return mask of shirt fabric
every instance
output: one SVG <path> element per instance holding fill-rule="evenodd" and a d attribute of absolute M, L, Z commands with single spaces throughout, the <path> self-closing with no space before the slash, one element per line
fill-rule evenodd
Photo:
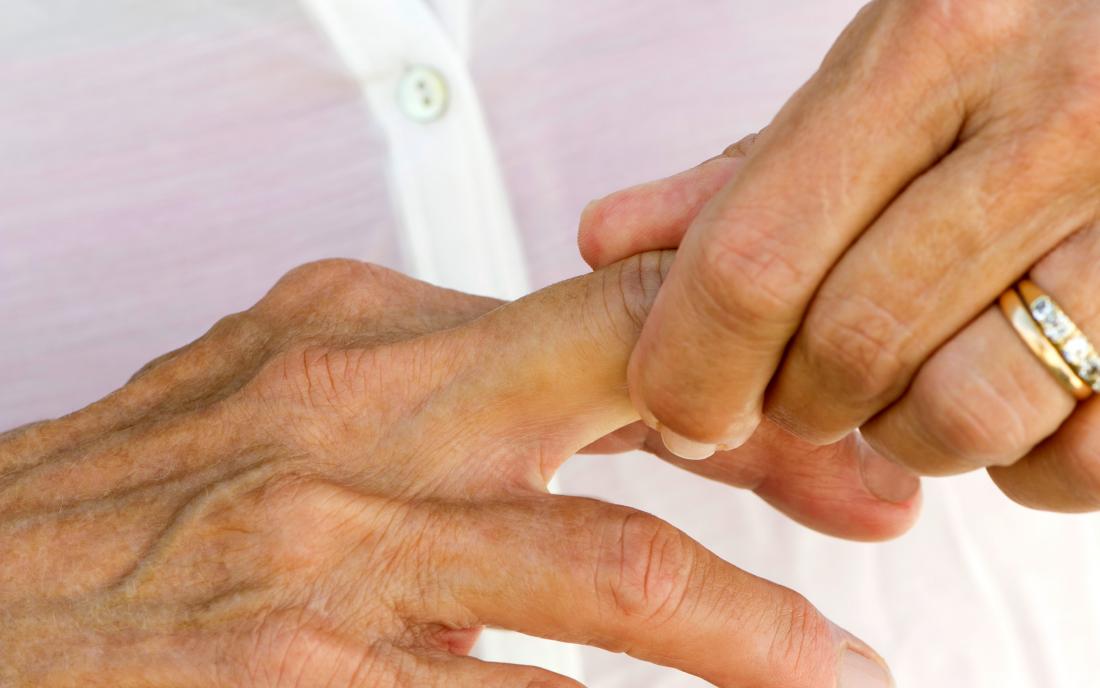
<path fill-rule="evenodd" d="M 533 0 L 4 0 L 0 10 L 0 429 L 62 414 L 108 393 L 148 360 L 201 335 L 217 318 L 253 304 L 286 270 L 309 260 L 338 255 L 370 260 L 455 288 L 507 297 L 586 271 L 575 245 L 576 220 L 584 203 L 611 190 L 690 167 L 764 124 L 808 76 L 860 4 L 857 0 L 602 0 L 595 2 Z M 829 616 L 873 644 L 889 660 L 901 686 L 956 688 L 1093 688 L 1100 672 L 1100 517 L 1041 514 L 1018 507 L 999 494 L 983 474 L 926 482 L 924 513 L 913 531 L 891 544 L 852 544 L 807 531 L 746 493 L 687 474 L 644 454 L 576 457 L 559 474 L 560 490 L 640 507 L 677 525 L 730 562 L 804 593 Z M 682 688 L 706 685 L 697 678 L 601 651 L 490 633 L 478 650 L 486 657 L 533 662 L 581 678 L 593 688 Z M 397 94 L 411 69 L 428 68 L 446 84 L 445 107 L 433 120 L 417 121 Z"/>

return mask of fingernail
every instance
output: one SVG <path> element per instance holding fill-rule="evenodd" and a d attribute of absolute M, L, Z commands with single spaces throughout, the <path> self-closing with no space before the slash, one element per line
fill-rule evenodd
<path fill-rule="evenodd" d="M 681 458 L 691 460 L 700 460 L 708 458 L 716 451 L 716 445 L 712 444 L 701 443 L 685 438 L 666 427 L 662 427 L 660 433 L 666 448 L 672 453 Z"/>
<path fill-rule="evenodd" d="M 644 425 L 653 430 L 660 430 L 661 427 L 654 414 L 641 402 L 636 402 L 635 406 Z"/>
<path fill-rule="evenodd" d="M 739 448 L 747 442 L 755 432 L 760 420 L 756 417 L 752 417 L 747 421 L 743 422 L 727 433 L 727 438 L 717 445 L 718 450 L 727 451 Z"/>
<path fill-rule="evenodd" d="M 837 688 L 893 688 L 895 684 L 889 671 L 882 663 L 851 649 L 844 650 L 839 666 L 839 676 L 837 684 Z"/>
<path fill-rule="evenodd" d="M 859 464 L 861 480 L 865 488 L 878 499 L 892 503 L 901 503 L 907 501 L 919 490 L 920 484 L 919 478 L 906 469 L 883 457 L 865 444 L 861 446 Z"/>

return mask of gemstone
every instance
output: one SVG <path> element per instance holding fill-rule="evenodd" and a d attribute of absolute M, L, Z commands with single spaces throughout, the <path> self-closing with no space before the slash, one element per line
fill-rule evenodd
<path fill-rule="evenodd" d="M 1048 316 L 1042 320 L 1042 329 L 1047 337 L 1056 342 L 1061 342 L 1072 334 L 1075 328 L 1072 322 L 1061 312 L 1055 311 L 1052 315 Z"/>
<path fill-rule="evenodd" d="M 1033 301 L 1031 305 L 1031 312 L 1034 318 L 1038 321 L 1044 321 L 1053 314 L 1054 308 L 1052 301 L 1047 296 L 1041 296 Z"/>
<path fill-rule="evenodd" d="M 1092 348 L 1083 335 L 1077 334 L 1068 339 L 1062 346 L 1062 354 L 1066 361 L 1071 365 L 1075 367 L 1081 367 L 1092 353 Z"/>
<path fill-rule="evenodd" d="M 1085 359 L 1082 364 L 1078 367 L 1077 371 L 1080 377 L 1095 387 L 1100 384 L 1100 357 L 1094 349 Z"/>

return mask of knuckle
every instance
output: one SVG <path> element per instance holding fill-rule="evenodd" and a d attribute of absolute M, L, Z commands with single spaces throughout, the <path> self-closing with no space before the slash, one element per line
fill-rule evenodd
<path fill-rule="evenodd" d="M 806 321 L 804 335 L 799 343 L 806 358 L 814 370 L 819 370 L 824 378 L 834 382 L 832 389 L 841 390 L 845 398 L 858 405 L 872 405 L 892 395 L 905 383 L 908 367 L 901 355 L 907 330 L 890 311 L 865 299 L 825 300 L 812 310 Z"/>
<path fill-rule="evenodd" d="M 762 630 L 771 637 L 767 648 L 766 663 L 781 680 L 776 685 L 793 686 L 807 686 L 820 685 L 820 676 L 833 676 L 836 652 L 836 642 L 831 624 L 826 619 L 803 595 L 788 589 L 782 589 L 780 603 L 771 617 L 765 622 Z"/>
<path fill-rule="evenodd" d="M 223 357 L 232 357 L 243 351 L 251 351 L 271 336 L 271 328 L 260 318 L 255 317 L 252 311 L 243 311 L 222 317 L 198 340 L 192 345 L 177 351 L 179 353 L 211 359 L 220 353 Z M 213 362 L 207 359 L 207 363 Z"/>
<path fill-rule="evenodd" d="M 306 263 L 292 269 L 281 278 L 279 284 L 308 292 L 323 290 L 348 284 L 356 284 L 372 281 L 384 276 L 386 269 L 374 264 L 346 258 L 331 258 Z"/>
<path fill-rule="evenodd" d="M 194 346 L 186 347 L 179 352 L 185 356 L 195 358 L 208 368 L 218 363 L 238 361 L 244 356 L 253 356 L 272 335 L 269 326 L 250 311 L 246 311 L 222 317 Z"/>
<path fill-rule="evenodd" d="M 258 321 L 247 311 L 232 313 L 221 318 L 210 328 L 204 337 L 220 339 L 236 339 L 259 332 L 265 329 L 262 323 Z"/>
<path fill-rule="evenodd" d="M 785 322 L 792 312 L 800 312 L 814 285 L 813 275 L 798 261 L 796 248 L 775 237 L 773 233 L 754 232 L 723 236 L 712 241 L 704 248 L 699 278 L 703 294 L 714 307 L 719 320 L 737 324 L 747 321 L 755 323 Z"/>
<path fill-rule="evenodd" d="M 1027 449 L 1030 441 L 1028 424 L 1019 407 L 1027 398 L 1016 398 L 1012 391 L 999 388 L 966 361 L 952 359 L 944 362 L 932 361 L 913 390 L 918 418 L 922 420 L 927 434 L 950 460 L 956 470 L 993 465 L 1014 459 Z"/>
<path fill-rule="evenodd" d="M 352 313 L 382 303 L 410 279 L 382 266 L 351 259 L 333 258 L 304 264 L 291 270 L 280 279 L 254 309 L 258 312 L 281 321 L 305 323 L 329 319 L 335 314 Z"/>
<path fill-rule="evenodd" d="M 617 513 L 605 522 L 596 581 L 600 598 L 619 616 L 649 623 L 658 623 L 675 615 L 686 594 L 695 566 L 694 550 L 686 536 L 660 519 L 644 513 L 631 510 Z"/>
<path fill-rule="evenodd" d="M 156 371 L 171 371 L 171 375 L 179 381 L 217 371 L 223 371 L 242 360 L 255 355 L 259 346 L 271 335 L 265 324 L 248 311 L 223 316 L 200 338 L 191 343 L 153 359 L 140 368 L 131 378 L 130 383 L 147 376 Z"/>
<path fill-rule="evenodd" d="M 601 272 L 601 279 L 595 284 L 596 294 L 590 294 L 590 300 L 600 307 L 600 321 L 611 324 L 626 342 L 633 344 L 647 317 L 674 256 L 674 251 L 657 251 L 638 254 L 617 263 Z"/>

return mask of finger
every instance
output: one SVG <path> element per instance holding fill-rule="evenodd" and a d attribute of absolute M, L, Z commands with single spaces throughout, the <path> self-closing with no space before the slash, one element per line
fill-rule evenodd
<path fill-rule="evenodd" d="M 990 467 L 989 475 L 1004 493 L 1018 503 L 1031 508 L 1070 513 L 1090 512 L 1100 510 L 1100 398 L 1094 397 L 1081 405 L 1077 410 L 1053 436 L 1040 444 L 1019 461 L 1009 466 Z"/>
<path fill-rule="evenodd" d="M 984 467 L 1012 464 L 1044 437 L 1054 432 L 1074 407 L 1074 402 L 1019 338 L 998 308 L 990 308 L 936 353 L 919 371 L 906 395 L 862 427 L 863 434 L 880 453 L 923 475 L 952 475 Z"/>
<path fill-rule="evenodd" d="M 1010 498 L 1032 508 L 1065 512 L 1100 511 L 1100 398 L 1095 396 L 1071 409 L 1068 419 L 1053 434 L 1012 465 L 990 469 L 990 476 Z M 1100 224 L 1093 224 L 1089 229 L 1076 235 L 1031 270 L 1031 278 L 1059 304 L 1094 347 L 1100 344 L 1100 305 L 1094 297 L 1095 266 L 1100 258 Z"/>
<path fill-rule="evenodd" d="M 799 439 L 765 420 L 746 444 L 736 450 L 716 452 L 707 462 L 681 459 L 666 448 L 658 433 L 637 421 L 583 448 L 579 453 L 608 454 L 641 449 L 685 470 L 734 487 L 752 490 L 775 508 L 803 525 L 823 533 L 852 540 L 878 541 L 900 536 L 913 525 L 920 511 L 920 481 L 912 472 L 881 456 L 856 433 L 832 445 L 818 446 Z"/>
<path fill-rule="evenodd" d="M 732 567 L 668 524 L 641 512 L 580 498 L 541 497 L 481 511 L 468 522 L 473 541 L 460 538 L 437 554 L 448 564 L 444 577 L 458 605 L 485 623 L 550 638 L 593 645 L 692 673 L 722 688 L 816 688 L 820 686 L 890 686 L 888 675 L 880 659 L 862 643 L 834 626 L 800 595 Z M 865 673 L 865 683 L 855 683 L 849 673 L 857 669 Z"/>
<path fill-rule="evenodd" d="M 819 289 L 770 391 L 767 412 L 801 437 L 824 444 L 846 434 L 902 395 L 923 361 L 997 299 L 1001 291 L 1064 238 L 1091 220 L 1096 175 L 1081 165 L 1068 164 L 1078 143 L 1050 124 L 1054 118 L 1045 116 L 1046 127 L 1034 126 L 1009 138 L 983 130 L 910 185 L 843 256 Z"/>
<path fill-rule="evenodd" d="M 881 453 L 923 474 L 943 475 L 992 466 L 1009 466 L 1057 430 L 1076 407 L 1076 402 L 1021 339 L 997 307 L 991 307 L 935 353 L 919 371 L 906 395 L 863 427 L 864 435 Z M 1072 236 L 1033 267 L 1031 274 L 1092 338 L 1100 335 L 1100 312 L 1088 289 L 1100 251 L 1100 226 L 1095 225 Z"/>
<path fill-rule="evenodd" d="M 646 251 L 677 248 L 691 222 L 702 208 L 737 172 L 757 137 L 754 133 L 727 148 L 722 154 L 708 160 L 693 168 L 667 178 L 645 183 L 616 192 L 590 203 L 582 213 L 579 226 L 578 243 L 582 256 L 589 265 L 595 269 Z"/>
<path fill-rule="evenodd" d="M 908 470 L 882 457 L 855 432 L 833 445 L 819 446 L 798 439 L 776 426 L 765 421 L 747 443 L 736 450 L 716 453 L 710 460 L 701 462 L 680 459 L 666 449 L 655 431 L 648 436 L 647 446 L 653 453 L 688 471 L 734 486 L 750 489 L 772 506 L 801 524 L 823 533 L 852 540 L 878 541 L 896 537 L 909 530 L 919 514 L 921 502 L 919 479 Z"/>
<path fill-rule="evenodd" d="M 653 252 L 638 255 L 588 275 L 555 285 L 492 312 L 466 326 L 425 338 L 407 352 L 417 360 L 428 361 L 439 378 L 439 361 L 446 361 L 452 370 L 432 398 L 433 414 L 420 414 L 409 433 L 440 432 L 439 417 L 459 419 L 464 428 L 478 428 L 477 434 L 469 437 L 472 450 L 486 457 L 482 463 L 488 471 L 513 470 L 527 485 L 544 484 L 563 461 L 583 447 L 639 419 L 629 401 L 625 383 L 626 361 L 671 260 L 672 252 Z M 449 458 L 456 455 L 453 443 L 441 448 Z"/>
<path fill-rule="evenodd" d="M 684 460 L 667 450 L 658 434 L 637 421 L 584 448 L 581 452 L 606 454 L 641 449 L 688 471 L 734 487 L 752 490 L 777 509 L 802 524 L 826 534 L 853 540 L 878 541 L 901 535 L 913 525 L 920 509 L 920 481 L 912 472 L 881 456 L 856 433 L 833 445 L 819 446 L 800 440 L 765 420 L 747 443 L 736 450 L 718 452 L 706 462 Z"/>
<path fill-rule="evenodd" d="M 838 42 L 817 74 L 792 98 L 756 142 L 751 156 L 737 175 L 696 218 L 681 244 L 680 252 L 630 362 L 630 384 L 644 415 L 662 423 L 669 435 L 684 436 L 696 442 L 737 446 L 750 436 L 759 419 L 763 393 L 816 288 L 838 257 L 910 180 L 941 157 L 955 141 L 965 113 L 964 86 L 956 83 L 942 53 L 926 48 L 945 44 L 942 30 L 934 34 L 933 3 L 870 3 Z M 931 74 L 927 79 L 897 80 L 896 74 Z"/>

